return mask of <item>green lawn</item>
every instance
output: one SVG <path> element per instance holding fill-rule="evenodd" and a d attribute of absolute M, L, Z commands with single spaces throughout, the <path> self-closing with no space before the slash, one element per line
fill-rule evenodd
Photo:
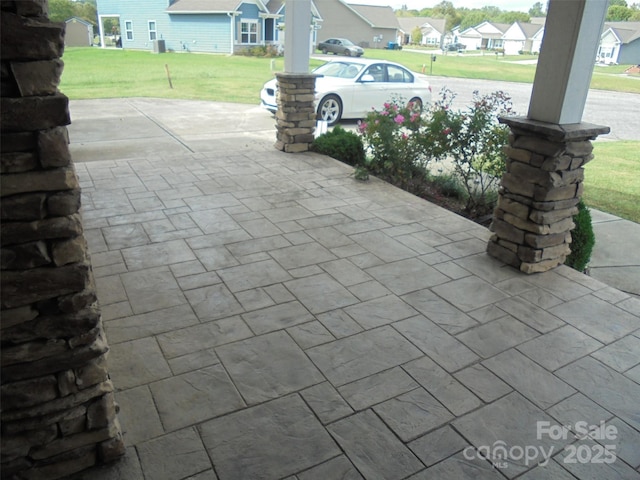
<path fill-rule="evenodd" d="M 66 49 L 64 56 L 65 66 L 60 87 L 63 92 L 72 99 L 107 98 L 130 96 L 194 99 L 243 103 L 257 103 L 262 85 L 274 75 L 274 71 L 283 71 L 284 59 L 280 57 L 275 59 L 238 56 L 171 53 L 153 54 L 149 52 L 77 47 Z M 508 57 L 457 55 L 439 55 L 431 67 L 429 55 L 405 51 L 392 51 L 381 49 L 368 49 L 364 55 L 371 58 L 386 58 L 403 64 L 415 71 L 428 73 L 433 66 L 433 75 L 524 82 L 533 82 L 536 65 L 525 65 L 513 62 L 536 58 L 524 56 Z M 640 79 L 619 76 L 614 74 L 625 70 L 622 66 L 610 67 L 597 67 L 593 77 L 592 88 L 606 89 L 640 93 Z M 321 61 L 311 59 L 311 68 L 320 65 Z M 173 87 L 169 87 L 166 69 L 168 67 Z"/>
<path fill-rule="evenodd" d="M 588 206 L 640 223 L 640 141 L 621 141 L 617 142 L 595 141 L 594 146 L 594 159 L 585 166 L 585 174 L 583 199 Z"/>
<path fill-rule="evenodd" d="M 123 97 L 149 97 L 204 100 L 258 104 L 261 86 L 274 75 L 274 71 L 283 71 L 284 58 L 273 59 L 238 56 L 171 53 L 153 54 L 149 52 L 91 48 L 67 48 L 63 58 L 65 66 L 60 86 L 61 91 L 72 99 L 114 98 Z M 586 166 L 585 200 L 588 205 L 640 223 L 640 142 L 596 142 L 595 159 Z M 504 57 L 439 54 L 433 66 L 433 75 L 526 82 L 533 81 L 535 66 L 512 62 L 536 57 Z M 625 70 L 623 66 L 596 67 L 591 87 L 640 93 L 640 79 L 615 76 Z M 414 70 L 430 73 L 430 55 L 406 51 L 366 50 L 365 56 L 372 58 L 385 58 L 399 62 Z M 168 87 L 167 67 L 171 77 L 173 88 Z M 324 62 L 311 59 L 312 68 Z"/>

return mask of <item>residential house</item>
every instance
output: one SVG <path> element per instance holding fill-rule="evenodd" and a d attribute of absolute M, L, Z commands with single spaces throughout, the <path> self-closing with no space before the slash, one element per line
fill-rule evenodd
<path fill-rule="evenodd" d="M 220 53 L 232 54 L 252 47 L 274 44 L 282 48 L 286 32 L 285 17 L 286 2 L 278 0 L 97 0 L 101 44 L 105 45 L 104 36 L 113 33 L 104 31 L 104 20 L 110 17 L 118 26 L 118 45 L 125 49 L 140 49 L 152 51 L 166 51 Z M 352 5 L 340 0 L 311 0 L 310 46 L 312 50 L 321 39 L 332 37 L 345 37 L 366 47 L 384 47 L 389 42 L 396 42 L 399 26 L 392 8 L 366 5 Z"/>
<path fill-rule="evenodd" d="M 466 50 L 494 50 L 503 48 L 503 37 L 506 32 L 511 26 L 510 24 L 494 23 L 486 21 L 474 27 L 471 27 L 459 33 L 458 34 L 458 41 L 466 46 Z"/>
<path fill-rule="evenodd" d="M 86 46 L 91 46 L 93 43 L 94 32 L 93 31 L 93 26 L 90 22 L 78 17 L 73 17 L 66 20 L 65 41 L 65 46 L 69 47 Z"/>
<path fill-rule="evenodd" d="M 350 4 L 342 0 L 312 0 L 318 11 L 323 25 L 318 33 L 318 41 L 334 37 L 347 38 L 354 43 L 366 48 L 385 48 L 389 42 L 398 43 L 399 22 L 391 7 L 387 6 L 362 5 Z"/>
<path fill-rule="evenodd" d="M 110 33 L 104 31 L 104 20 L 108 18 L 114 19 L 118 23 L 121 37 L 121 47 L 125 49 L 140 49 L 157 51 L 158 42 L 162 42 L 162 50 L 186 52 L 221 53 L 232 54 L 244 49 L 274 43 L 283 43 L 282 29 L 284 20 L 284 3 L 280 0 L 272 0 L 265 3 L 261 0 L 99 0 L 97 2 L 101 42 L 104 46 L 104 36 Z M 317 11 L 313 7 L 310 29 L 310 42 L 312 46 L 316 42 L 314 26 L 319 22 Z"/>
<path fill-rule="evenodd" d="M 542 24 L 542 28 L 537 31 L 533 36 L 531 40 L 532 41 L 531 52 L 531 53 L 538 54 L 540 53 L 541 48 L 545 30 L 544 28 L 544 24 Z"/>
<path fill-rule="evenodd" d="M 544 25 L 519 22 L 514 22 L 503 35 L 503 47 L 505 55 L 517 55 L 523 53 L 539 53 L 540 43 L 534 40 L 537 33 L 544 30 Z"/>
<path fill-rule="evenodd" d="M 598 52 L 598 61 L 608 64 L 629 64 L 636 65 L 640 64 L 640 22 L 606 22 L 603 32 L 601 36 L 601 41 Z"/>
<path fill-rule="evenodd" d="M 400 33 L 402 37 L 402 44 L 408 44 L 413 43 L 412 35 L 416 28 L 420 30 L 421 36 L 420 44 L 440 48 L 451 41 L 451 35 L 448 36 L 446 30 L 446 20 L 427 17 L 398 17 L 398 22 L 400 26 Z"/>

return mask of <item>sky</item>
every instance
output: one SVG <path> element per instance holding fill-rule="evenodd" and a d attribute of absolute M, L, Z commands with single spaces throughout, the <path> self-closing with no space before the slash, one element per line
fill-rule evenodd
<path fill-rule="evenodd" d="M 467 8 L 480 8 L 484 6 L 496 6 L 502 10 L 511 11 L 520 11 L 527 12 L 534 4 L 538 0 L 450 0 L 456 8 L 466 7 Z M 375 5 L 385 6 L 389 5 L 395 9 L 400 9 L 402 5 L 406 5 L 408 9 L 413 9 L 420 10 L 424 8 L 430 8 L 441 2 L 441 0 L 347 0 L 347 3 Z M 543 6 L 547 2 L 542 0 Z"/>

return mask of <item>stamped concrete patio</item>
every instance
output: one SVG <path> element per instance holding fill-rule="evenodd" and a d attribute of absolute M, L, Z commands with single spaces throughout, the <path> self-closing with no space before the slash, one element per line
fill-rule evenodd
<path fill-rule="evenodd" d="M 273 138 L 245 128 L 224 137 L 210 133 L 217 109 L 194 111 L 194 103 L 138 100 L 104 104 L 72 102 L 72 150 L 83 189 L 83 214 L 110 351 L 109 363 L 128 454 L 119 464 L 83 475 L 95 480 L 393 479 L 640 479 L 640 300 L 565 267 L 544 274 L 524 275 L 484 254 L 489 233 L 485 228 L 377 180 L 357 182 L 348 166 L 319 154 L 286 154 L 273 149 Z M 581 425 L 602 425 L 600 439 L 578 438 L 557 426 L 579 429 Z M 491 464 L 478 451 L 498 455 Z"/>

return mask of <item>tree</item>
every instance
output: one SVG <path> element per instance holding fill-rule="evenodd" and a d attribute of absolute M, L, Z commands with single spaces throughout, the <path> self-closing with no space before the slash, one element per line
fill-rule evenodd
<path fill-rule="evenodd" d="M 461 32 L 471 27 L 478 25 L 487 19 L 485 16 L 485 14 L 478 10 L 475 10 L 465 14 L 460 24 Z"/>
<path fill-rule="evenodd" d="M 431 16 L 435 18 L 444 18 L 446 22 L 445 26 L 446 30 L 450 30 L 456 25 L 460 24 L 462 17 L 456 10 L 452 3 L 452 2 L 444 0 L 432 8 Z"/>
<path fill-rule="evenodd" d="M 49 17 L 51 21 L 58 22 L 63 22 L 72 17 L 79 17 L 95 25 L 97 24 L 97 19 L 96 0 L 91 0 L 84 2 L 68 0 L 49 0 Z"/>
<path fill-rule="evenodd" d="M 626 1 L 627 0 L 610 0 L 609 2 L 609 6 L 620 6 L 627 7 L 628 5 Z"/>
<path fill-rule="evenodd" d="M 531 18 L 532 17 L 541 17 L 546 16 L 546 13 L 545 13 L 543 4 L 540 2 L 536 2 L 529 10 L 528 12 Z"/>
<path fill-rule="evenodd" d="M 634 13 L 633 10 L 625 6 L 619 5 L 611 5 L 608 9 L 606 19 L 608 21 L 627 21 L 631 18 Z"/>
<path fill-rule="evenodd" d="M 76 16 L 77 16 L 93 24 L 94 26 L 97 25 L 97 12 L 96 5 L 89 2 L 83 3 L 77 3 L 76 10 Z"/>
<path fill-rule="evenodd" d="M 522 12 L 518 12 L 515 11 L 511 12 L 503 12 L 496 18 L 496 22 L 501 23 L 512 24 L 515 22 L 521 22 L 525 23 L 529 22 L 530 18 L 529 14 Z"/>
<path fill-rule="evenodd" d="M 412 30 L 411 35 L 411 42 L 414 44 L 421 44 L 422 42 L 423 35 L 421 29 L 418 27 L 416 27 Z"/>
<path fill-rule="evenodd" d="M 56 22 L 63 22 L 70 18 L 75 17 L 75 4 L 70 0 L 49 0 L 49 17 L 51 21 Z"/>

